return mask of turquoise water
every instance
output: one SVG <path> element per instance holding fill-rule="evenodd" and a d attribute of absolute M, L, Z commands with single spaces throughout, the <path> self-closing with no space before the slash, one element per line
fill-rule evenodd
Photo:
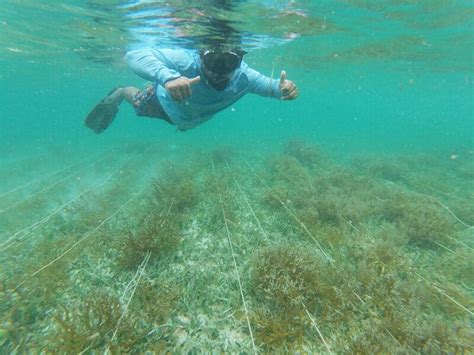
<path fill-rule="evenodd" d="M 98 1 L 5 1 L 0 6 L 0 177 L 0 297 L 0 349 L 4 352 L 118 352 L 287 352 L 381 353 L 405 352 L 472 352 L 473 288 L 472 267 L 474 148 L 474 9 L 471 1 Z M 200 48 L 222 34 L 248 51 L 245 61 L 260 73 L 277 78 L 283 69 L 299 88 L 298 100 L 287 102 L 248 95 L 198 128 L 181 132 L 161 121 L 136 117 L 132 109 L 124 104 L 112 126 L 100 136 L 89 131 L 82 122 L 92 107 L 116 85 L 146 85 L 128 69 L 123 57 L 127 50 L 147 46 Z"/>

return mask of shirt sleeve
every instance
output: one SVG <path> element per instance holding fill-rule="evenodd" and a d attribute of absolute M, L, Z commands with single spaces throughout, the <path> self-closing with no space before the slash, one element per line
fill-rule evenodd
<path fill-rule="evenodd" d="M 272 97 L 277 99 L 281 99 L 281 93 L 279 87 L 279 80 L 273 79 L 269 77 L 263 75 L 257 71 L 248 67 L 247 66 L 245 72 L 249 81 L 249 92 L 262 96 L 268 97 Z"/>
<path fill-rule="evenodd" d="M 158 50 L 148 49 L 142 49 L 140 50 L 134 50 L 127 53 L 126 58 L 129 66 L 136 74 L 145 79 L 159 84 L 163 86 L 168 81 L 180 77 L 181 75 L 174 63 L 164 56 L 162 52 Z"/>

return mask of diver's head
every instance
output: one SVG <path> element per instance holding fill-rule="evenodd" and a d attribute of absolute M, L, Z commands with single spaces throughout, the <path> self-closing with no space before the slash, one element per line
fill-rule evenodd
<path fill-rule="evenodd" d="M 215 89 L 221 91 L 226 88 L 234 71 L 240 67 L 243 56 L 246 52 L 240 49 L 225 49 L 218 48 L 214 49 L 209 49 L 201 50 L 200 53 L 202 68 L 204 75 L 209 85 Z"/>

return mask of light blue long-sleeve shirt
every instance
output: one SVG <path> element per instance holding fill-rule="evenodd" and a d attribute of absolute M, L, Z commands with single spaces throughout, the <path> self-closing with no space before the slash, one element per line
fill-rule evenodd
<path fill-rule="evenodd" d="M 156 94 L 160 103 L 174 124 L 180 129 L 185 130 L 196 126 L 210 119 L 213 115 L 231 105 L 246 94 L 251 93 L 280 99 L 279 81 L 265 76 L 250 68 L 246 63 L 242 62 L 241 66 L 233 74 L 228 86 L 222 91 L 217 91 L 207 83 L 201 68 L 201 60 L 198 52 L 184 49 L 177 50 L 171 49 L 142 49 L 128 52 L 126 56 L 130 68 L 138 75 L 149 81 L 156 83 L 157 87 Z M 192 86 L 192 95 L 183 102 L 175 102 L 164 86 L 167 81 L 175 79 L 181 76 L 192 78 L 201 75 L 201 80 Z"/>

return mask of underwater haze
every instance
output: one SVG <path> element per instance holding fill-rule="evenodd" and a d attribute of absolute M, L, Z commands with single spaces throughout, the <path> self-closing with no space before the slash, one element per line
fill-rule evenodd
<path fill-rule="evenodd" d="M 256 0 L 155 1 L 151 0 L 93 0 L 87 1 L 3 0 L 0 9 L 0 353 L 361 353 L 474 353 L 474 7 L 471 0 L 328 0 L 324 1 Z M 127 51 L 146 47 L 199 49 L 223 42 L 246 50 L 245 63 L 263 74 L 278 79 L 283 69 L 298 87 L 298 99 L 283 101 L 249 94 L 197 128 L 181 132 L 165 121 L 136 116 L 131 106 L 123 104 L 110 128 L 98 135 L 83 125 L 86 115 L 113 87 L 131 85 L 143 88 L 147 83 L 131 71 L 124 58 Z"/>

